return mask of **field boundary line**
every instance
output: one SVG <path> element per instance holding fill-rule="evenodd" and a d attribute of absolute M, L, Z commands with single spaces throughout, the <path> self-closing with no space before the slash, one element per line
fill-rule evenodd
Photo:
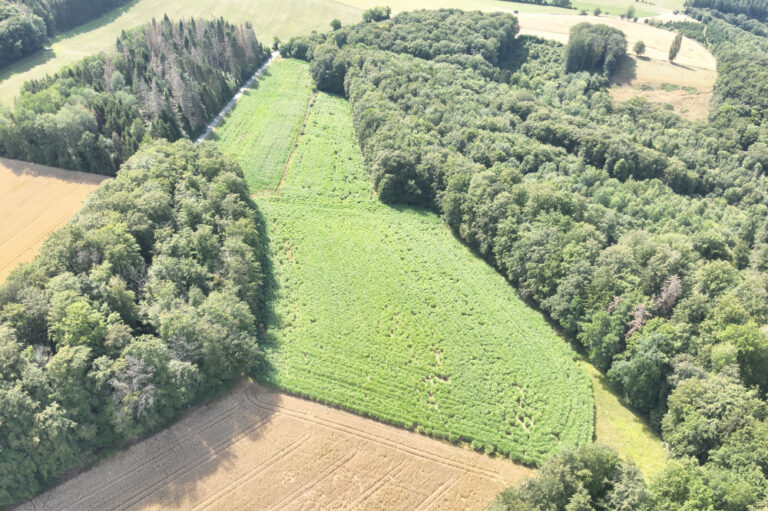
<path fill-rule="evenodd" d="M 290 154 L 285 166 L 283 174 L 276 188 L 273 193 L 279 195 L 286 179 L 292 164 L 294 156 L 305 130 L 306 126 L 312 106 L 317 95 L 317 91 L 313 91 L 309 98 L 307 106 L 303 120 Z"/>
<path fill-rule="evenodd" d="M 246 392 L 248 396 L 254 405 L 260 408 L 269 410 L 275 413 L 281 413 L 309 423 L 313 423 L 358 437 L 411 455 L 427 459 L 451 468 L 474 473 L 504 483 L 501 474 L 469 463 L 454 462 L 443 457 L 414 447 L 406 446 L 395 441 L 364 432 L 356 428 L 316 416 L 308 417 L 306 413 L 290 409 L 281 404 L 276 406 L 264 402 L 251 392 Z M 383 425 L 392 425 L 374 419 L 369 419 Z M 421 435 L 419 436 L 440 442 L 439 440 Z M 413 434 L 419 434 L 411 431 L 401 430 Z M 346 413 L 352 413 L 345 410 L 341 410 Z M 514 463 L 511 459 L 506 461 Z M 360 415 L 351 414 L 356 417 Z"/>

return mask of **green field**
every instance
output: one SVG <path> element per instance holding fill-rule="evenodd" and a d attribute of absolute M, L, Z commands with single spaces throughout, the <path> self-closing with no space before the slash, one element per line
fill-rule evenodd
<path fill-rule="evenodd" d="M 337 18 L 345 24 L 360 22 L 363 9 L 382 4 L 390 5 L 395 13 L 407 10 L 447 7 L 467 10 L 571 13 L 576 11 L 531 4 L 525 4 L 496 0 L 343 0 L 260 0 L 247 2 L 239 0 L 135 0 L 124 7 L 73 30 L 59 35 L 49 48 L 0 71 L 0 102 L 10 106 L 25 81 L 54 73 L 64 66 L 87 55 L 110 50 L 121 31 L 161 18 L 165 14 L 172 18 L 195 17 L 208 18 L 222 16 L 234 23 L 251 22 L 258 37 L 267 44 L 271 44 L 274 35 L 284 40 L 295 35 L 304 35 L 313 30 L 327 31 L 331 19 Z M 632 0 L 575 0 L 574 4 L 578 9 L 585 8 L 591 11 L 598 4 L 605 13 L 622 14 L 628 5 L 635 5 L 638 16 L 682 9 L 682 0 L 657 0 L 653 4 L 639 3 Z"/>
<path fill-rule="evenodd" d="M 346 100 L 320 93 L 314 101 L 280 195 L 258 200 L 267 221 L 275 280 L 274 310 L 265 347 L 266 365 L 260 378 L 283 389 L 438 437 L 475 443 L 475 448 L 498 452 L 526 462 L 539 462 L 551 451 L 592 440 L 593 404 L 588 376 L 574 360 L 575 352 L 554 334 L 542 316 L 525 305 L 511 287 L 493 270 L 454 238 L 439 217 L 424 210 L 385 207 L 374 196 L 356 143 Z M 247 96 L 235 108 L 249 109 L 256 96 Z M 243 129 L 230 122 L 221 131 Z"/>
<path fill-rule="evenodd" d="M 243 169 L 247 183 L 253 189 L 275 189 L 283 175 L 292 148 L 295 144 L 303 120 L 305 116 L 312 89 L 312 84 L 307 63 L 293 59 L 287 60 L 279 59 L 266 69 L 261 77 L 255 81 L 240 100 L 237 108 L 233 108 L 213 132 L 209 140 L 216 140 L 223 150 L 237 159 Z"/>
<path fill-rule="evenodd" d="M 581 362 L 592 379 L 593 394 L 595 402 L 595 438 L 596 442 L 613 447 L 624 459 L 631 459 L 638 465 L 647 481 L 660 473 L 666 464 L 667 455 L 660 437 L 649 427 L 644 419 L 636 413 L 624 406 L 605 376 L 593 366 L 586 362 Z"/>

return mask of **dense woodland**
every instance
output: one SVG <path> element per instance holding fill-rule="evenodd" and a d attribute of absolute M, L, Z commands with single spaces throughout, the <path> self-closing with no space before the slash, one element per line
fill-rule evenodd
<path fill-rule="evenodd" d="M 34 262 L 19 267 L 0 288 L 0 474 L 0 507 L 28 498 L 95 450 L 109 447 L 170 422 L 186 407 L 215 392 L 258 364 L 257 332 L 263 316 L 262 261 L 265 251 L 261 218 L 251 198 L 239 167 L 207 142 L 197 147 L 187 140 L 174 143 L 156 142 L 143 148 L 123 165 L 117 178 L 106 182 L 89 198 L 74 220 L 48 238 Z"/>
<path fill-rule="evenodd" d="M 63 69 L 52 77 L 25 83 L 12 111 L 0 111 L 0 155 L 65 168 L 111 175 L 135 152 L 142 141 L 152 138 L 164 138 L 172 141 L 197 135 L 229 100 L 240 85 L 268 58 L 269 50 L 258 42 L 250 25 L 234 26 L 221 19 L 211 21 L 187 20 L 173 22 L 166 18 L 124 33 L 117 39 L 115 53 L 91 56 Z"/>
<path fill-rule="evenodd" d="M 23 58 L 41 49 L 47 40 L 57 34 L 96 18 L 116 8 L 126 4 L 127 0 L 0 0 L 0 68 Z"/>
<path fill-rule="evenodd" d="M 706 18 L 706 42 L 718 58 L 719 72 L 710 123 L 691 123 L 640 98 L 613 107 L 604 74 L 566 73 L 567 50 L 560 45 L 528 37 L 514 37 L 518 26 L 513 16 L 445 11 L 403 13 L 384 23 L 359 25 L 286 43 L 287 53 L 310 60 L 318 87 L 343 92 L 350 101 L 359 142 L 380 200 L 429 206 L 440 212 L 456 234 L 512 281 L 524 297 L 547 313 L 571 338 L 578 341 L 591 361 L 606 373 L 627 402 L 645 415 L 662 434 L 674 459 L 649 489 L 635 485 L 634 490 L 651 493 L 643 505 L 607 503 L 580 478 L 578 469 L 563 505 L 536 501 L 530 509 L 744 509 L 768 505 L 768 434 L 766 398 L 768 379 L 768 222 L 766 99 L 766 40 L 714 16 Z"/>

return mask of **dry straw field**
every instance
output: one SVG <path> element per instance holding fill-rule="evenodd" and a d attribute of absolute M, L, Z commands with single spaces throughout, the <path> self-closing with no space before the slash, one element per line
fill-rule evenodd
<path fill-rule="evenodd" d="M 223 398 L 210 405 L 193 410 L 178 423 L 21 506 L 18 511 L 66 510 L 189 509 L 245 510 L 302 509 L 484 509 L 500 490 L 534 472 L 505 460 L 487 457 L 465 449 L 282 393 L 263 386 L 243 381 Z"/>
<path fill-rule="evenodd" d="M 641 22 L 635 22 L 614 17 L 519 13 L 521 34 L 534 35 L 567 44 L 569 31 L 575 25 L 582 22 L 605 24 L 617 28 L 626 34 L 630 52 L 636 41 L 641 40 L 646 44 L 646 54 L 640 58 L 632 55 L 614 78 L 614 84 L 609 91 L 615 100 L 622 101 L 635 96 L 643 96 L 651 101 L 671 104 L 679 115 L 690 120 L 703 120 L 707 118 L 714 84 L 717 77 L 715 58 L 703 45 L 684 37 L 680 52 L 674 63 L 667 61 L 669 48 L 676 33 L 657 28 Z"/>
<path fill-rule="evenodd" d="M 20 263 L 32 261 L 40 246 L 50 233 L 68 221 L 79 208 L 86 196 L 106 178 L 98 175 L 64 170 L 47 166 L 0 158 L 0 241 L 0 283 Z"/>

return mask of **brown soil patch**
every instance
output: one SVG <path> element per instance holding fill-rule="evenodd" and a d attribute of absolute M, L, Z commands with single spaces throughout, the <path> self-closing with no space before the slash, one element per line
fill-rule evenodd
<path fill-rule="evenodd" d="M 0 283 L 19 263 L 31 261 L 37 253 L 40 246 L 49 234 L 67 222 L 80 207 L 86 196 L 98 186 L 105 176 L 65 170 L 36 164 L 0 158 Z"/>
<path fill-rule="evenodd" d="M 676 33 L 645 24 L 611 17 L 520 13 L 519 17 L 521 29 L 520 34 L 534 35 L 567 43 L 570 28 L 578 23 L 585 22 L 605 24 L 621 30 L 626 35 L 630 52 L 636 41 L 643 40 L 646 45 L 646 53 L 641 59 L 631 55 L 618 73 L 610 90 L 615 101 L 622 101 L 634 96 L 642 96 L 652 101 L 670 104 L 678 114 L 691 120 L 703 120 L 708 116 L 709 103 L 716 78 L 716 61 L 713 55 L 699 43 L 684 37 L 680 52 L 674 63 L 667 62 L 668 50 Z M 663 84 L 676 84 L 680 89 L 671 91 L 662 89 Z M 684 87 L 695 88 L 686 91 Z"/>
<path fill-rule="evenodd" d="M 535 472 L 502 459 L 492 458 L 458 447 L 244 381 L 231 392 L 213 404 L 192 411 L 178 423 L 21 506 L 19 510 L 188 509 L 238 510 L 243 509 L 484 509 L 502 489 Z"/>

